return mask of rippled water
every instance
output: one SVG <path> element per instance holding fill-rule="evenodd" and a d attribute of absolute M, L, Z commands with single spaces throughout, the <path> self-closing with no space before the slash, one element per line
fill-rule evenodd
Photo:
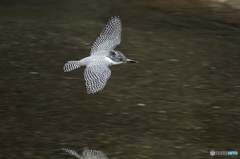
<path fill-rule="evenodd" d="M 125 158 L 187 158 L 191 157 L 204 159 L 209 156 L 210 150 L 220 151 L 239 150 L 239 142 L 240 70 L 240 46 L 239 11 L 228 8 L 212 6 L 202 2 L 185 0 L 179 1 L 161 1 L 151 0 L 147 1 L 121 0 L 107 1 L 83 1 L 73 0 L 68 1 L 44 0 L 34 1 L 26 0 L 21 2 L 14 0 L 9 1 L 0 1 L 0 53 L 1 68 L 0 89 L 1 98 L 0 121 L 1 144 L 0 157 L 4 159 L 11 158 L 75 158 L 61 151 L 64 148 L 82 151 L 83 147 L 103 151 L 110 159 Z M 80 59 L 89 55 L 91 46 L 107 22 L 110 17 L 118 14 L 123 22 L 122 42 L 116 49 L 124 53 L 128 58 L 136 60 L 139 64 L 128 64 L 111 67 L 112 74 L 104 90 L 94 95 L 87 95 L 83 75 L 84 67 L 69 73 L 64 73 L 62 67 L 69 60 Z"/>

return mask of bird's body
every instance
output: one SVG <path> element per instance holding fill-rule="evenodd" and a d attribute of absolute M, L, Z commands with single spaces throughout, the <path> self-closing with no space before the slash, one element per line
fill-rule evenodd
<path fill-rule="evenodd" d="M 113 65 L 117 65 L 123 63 L 131 62 L 132 63 L 137 63 L 136 61 L 128 59 L 119 51 L 114 50 L 114 49 L 121 41 L 121 33 L 122 27 L 120 19 L 118 17 L 114 17 L 112 18 L 111 18 L 106 26 L 103 30 L 100 35 L 94 43 L 91 49 L 91 54 L 90 56 L 78 61 L 69 61 L 65 64 L 64 69 L 65 72 L 68 72 L 78 68 L 82 66 L 86 66 L 85 72 L 84 73 L 84 77 L 86 81 L 87 92 L 90 94 L 95 93 L 103 89 L 111 75 L 111 70 L 108 68 Z"/>

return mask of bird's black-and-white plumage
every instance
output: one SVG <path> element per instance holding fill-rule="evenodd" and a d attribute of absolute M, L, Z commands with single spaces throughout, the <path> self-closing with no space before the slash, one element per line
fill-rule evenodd
<path fill-rule="evenodd" d="M 122 28 L 121 19 L 120 21 L 119 17 L 114 17 L 112 18 L 111 18 L 105 27 L 102 31 L 100 35 L 94 43 L 91 49 L 91 55 L 95 56 L 102 55 L 108 55 L 109 51 L 113 50 L 116 46 L 120 44 L 121 40 L 121 34 Z"/>
<path fill-rule="evenodd" d="M 65 72 L 68 72 L 78 68 L 82 66 L 86 66 L 86 68 L 84 74 L 86 85 L 87 91 L 89 94 L 98 92 L 104 88 L 107 82 L 111 75 L 111 71 L 109 68 L 110 66 L 129 62 L 133 63 L 137 63 L 136 61 L 128 59 L 119 51 L 114 50 L 115 47 L 120 44 L 121 40 L 121 36 L 122 26 L 121 21 L 118 16 L 117 18 L 116 16 L 111 18 L 105 27 L 102 31 L 100 35 L 94 43 L 91 49 L 91 54 L 90 56 L 78 61 L 69 61 L 65 64 L 64 69 Z"/>
<path fill-rule="evenodd" d="M 103 152 L 95 150 L 89 150 L 88 148 L 84 148 L 84 152 L 83 150 L 82 155 L 78 154 L 76 151 L 68 149 L 64 149 L 64 147 L 62 150 L 80 159 L 108 159 L 107 157 Z"/>

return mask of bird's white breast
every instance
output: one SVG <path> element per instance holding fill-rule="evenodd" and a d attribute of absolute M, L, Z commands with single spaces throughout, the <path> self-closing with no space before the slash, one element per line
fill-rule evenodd
<path fill-rule="evenodd" d="M 105 57 L 105 59 L 109 62 L 114 65 L 121 64 L 123 62 L 115 62 L 111 59 L 109 57 Z"/>

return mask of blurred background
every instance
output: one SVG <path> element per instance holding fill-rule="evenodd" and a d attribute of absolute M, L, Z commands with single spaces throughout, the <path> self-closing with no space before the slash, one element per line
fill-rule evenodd
<path fill-rule="evenodd" d="M 0 0 L 0 102 L 0 159 L 22 158 L 27 159 L 53 159 L 76 158 L 61 151 L 62 148 L 73 149 L 80 153 L 84 147 L 102 151 L 111 159 L 135 159 L 210 158 L 209 150 L 222 151 L 240 151 L 239 138 L 240 126 L 240 33 L 240 0 L 68 0 Z M 124 53 L 128 58 L 136 60 L 139 64 L 127 64 L 111 67 L 112 74 L 104 90 L 93 95 L 87 95 L 83 73 L 85 68 L 80 68 L 72 72 L 63 73 L 63 65 L 70 60 L 79 60 L 89 55 L 91 47 L 110 17 L 119 15 L 123 23 L 122 42 L 116 49 Z M 227 156 L 217 156 L 222 159 Z M 231 156 L 235 158 L 240 156 Z"/>

